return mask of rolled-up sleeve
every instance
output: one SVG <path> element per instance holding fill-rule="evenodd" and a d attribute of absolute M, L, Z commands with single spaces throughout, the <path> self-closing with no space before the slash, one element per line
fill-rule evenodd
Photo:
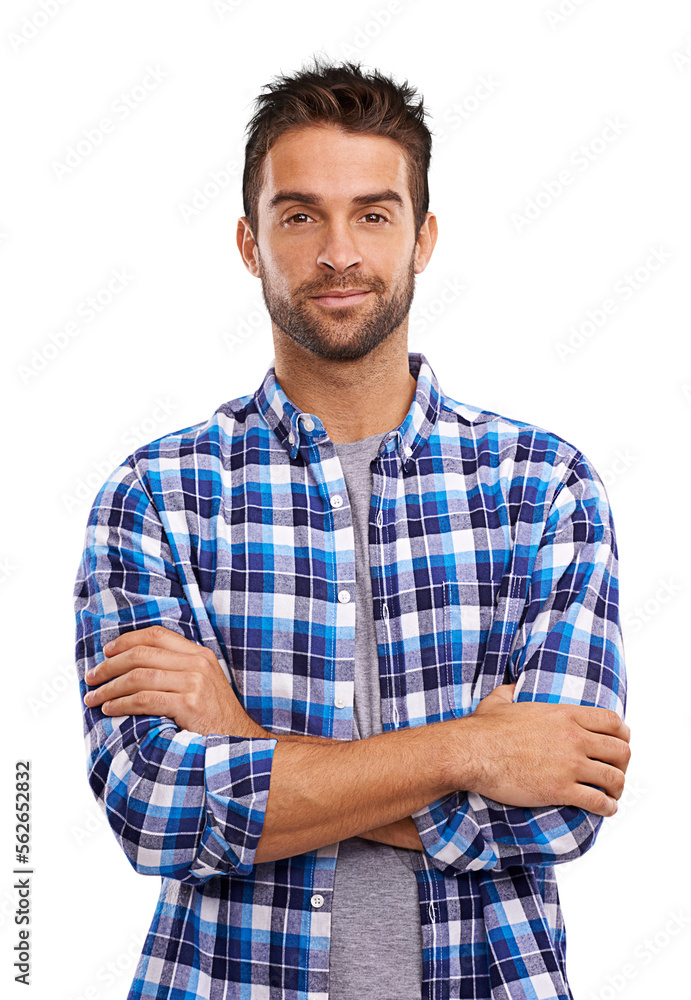
<path fill-rule="evenodd" d="M 507 661 L 507 678 L 516 682 L 514 700 L 587 705 L 610 709 L 624 718 L 626 691 L 623 643 L 620 624 L 617 575 L 618 557 L 613 521 L 603 483 L 581 452 L 576 454 L 553 498 L 532 569 L 523 613 Z M 507 806 L 474 792 L 458 791 L 437 800 L 413 815 L 423 845 L 434 866 L 447 873 L 485 869 L 501 870 L 513 865 L 546 866 L 575 859 L 593 845 L 603 817 L 572 806 L 529 808 Z"/>
<path fill-rule="evenodd" d="M 160 624 L 200 643 L 198 624 L 177 570 L 161 519 L 147 490 L 132 466 L 124 462 L 101 487 L 90 512 L 74 592 L 76 619 L 76 662 L 83 715 L 89 784 L 125 854 L 137 872 L 198 884 L 218 874 L 247 874 L 251 870 L 264 821 L 276 740 L 196 733 L 179 728 L 172 718 L 142 715 L 106 716 L 100 709 L 84 706 L 85 672 L 105 659 L 102 646 L 123 632 Z"/>

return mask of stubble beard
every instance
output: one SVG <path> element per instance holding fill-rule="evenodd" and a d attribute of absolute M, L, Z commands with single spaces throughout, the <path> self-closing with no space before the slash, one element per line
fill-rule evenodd
<path fill-rule="evenodd" d="M 341 283 L 309 282 L 298 287 L 291 298 L 276 293 L 267 277 L 259 254 L 258 259 L 263 299 L 272 322 L 289 338 L 315 355 L 328 360 L 357 360 L 367 355 L 386 339 L 407 317 L 413 300 L 415 287 L 414 252 L 410 259 L 403 283 L 397 287 L 390 297 L 386 297 L 387 285 L 382 279 L 375 277 L 353 276 Z M 319 306 L 306 302 L 310 296 L 364 286 L 376 296 L 373 308 L 369 303 L 369 299 L 363 300 L 365 314 L 360 317 L 356 311 L 358 306 L 347 306 L 319 316 L 315 314 Z"/>

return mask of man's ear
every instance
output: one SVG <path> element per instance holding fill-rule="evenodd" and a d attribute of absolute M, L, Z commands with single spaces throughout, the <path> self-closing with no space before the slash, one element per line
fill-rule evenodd
<path fill-rule="evenodd" d="M 260 276 L 259 268 L 257 259 L 258 251 L 258 245 L 249 223 L 248 217 L 243 216 L 238 221 L 236 236 L 237 245 L 241 256 L 246 267 L 251 274 L 256 277 Z"/>
<path fill-rule="evenodd" d="M 438 234 L 438 227 L 436 217 L 432 212 L 427 212 L 426 216 L 417 238 L 415 249 L 415 273 L 420 273 L 425 270 L 430 259 L 436 243 Z"/>

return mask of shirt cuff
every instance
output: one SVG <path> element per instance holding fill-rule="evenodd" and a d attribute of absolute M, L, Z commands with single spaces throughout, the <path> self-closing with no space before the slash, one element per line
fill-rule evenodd
<path fill-rule="evenodd" d="M 468 801 L 466 793 L 454 792 L 438 799 L 412 814 L 417 830 L 426 853 L 435 867 L 443 872 L 454 871 L 474 871 L 494 868 L 498 861 L 496 854 L 486 844 Z"/>

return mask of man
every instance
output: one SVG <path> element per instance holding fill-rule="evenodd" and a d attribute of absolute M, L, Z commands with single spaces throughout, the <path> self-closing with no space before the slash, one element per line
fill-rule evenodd
<path fill-rule="evenodd" d="M 274 81 L 250 124 L 237 243 L 246 268 L 260 280 L 272 327 L 276 358 L 257 391 L 221 405 L 211 418 L 139 448 L 109 478 L 94 501 L 76 586 L 78 675 L 84 700 L 89 782 L 135 870 L 162 878 L 161 895 L 128 998 L 326 999 L 568 998 L 564 932 L 553 865 L 587 851 L 622 792 L 629 755 L 614 529 L 603 484 L 583 454 L 553 433 L 446 397 L 426 357 L 406 350 L 415 275 L 427 267 L 438 235 L 426 188 L 432 138 L 411 89 L 352 64 L 315 67 Z"/>

